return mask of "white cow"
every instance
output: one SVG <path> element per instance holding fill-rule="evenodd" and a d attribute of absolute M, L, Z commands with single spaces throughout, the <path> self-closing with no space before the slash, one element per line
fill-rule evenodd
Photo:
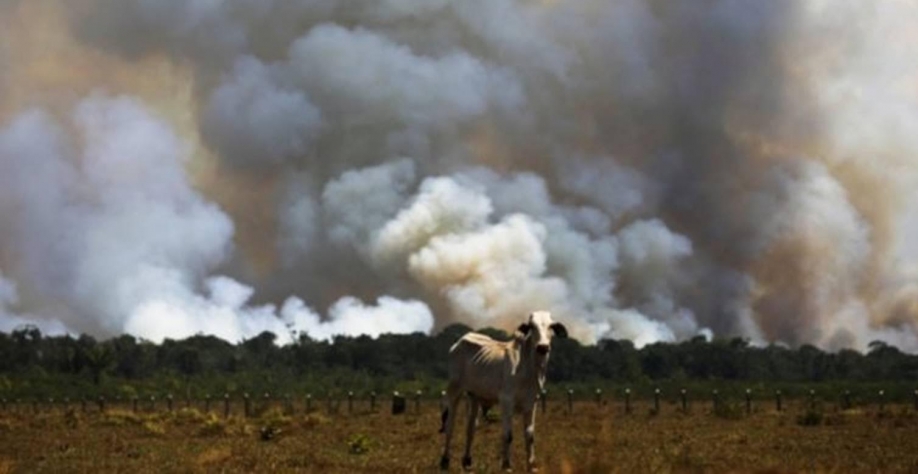
<path fill-rule="evenodd" d="M 528 470 L 534 471 L 535 456 L 534 452 L 535 408 L 537 397 L 544 385 L 552 336 L 567 337 L 567 330 L 561 323 L 553 322 L 549 312 L 539 311 L 530 314 L 527 322 L 521 324 L 511 341 L 503 342 L 494 340 L 487 336 L 472 332 L 466 334 L 451 347 L 449 354 L 449 382 L 446 395 L 448 404 L 444 411 L 441 431 L 445 431 L 445 444 L 441 459 L 441 469 L 448 470 L 450 458 L 450 445 L 459 401 L 465 394 L 469 394 L 470 404 L 465 451 L 462 461 L 463 468 L 468 469 L 472 466 L 470 453 L 479 406 L 487 408 L 499 402 L 502 421 L 502 469 L 510 470 L 510 447 L 512 440 L 512 421 L 514 413 L 522 413 L 525 426 L 525 438 Z"/>

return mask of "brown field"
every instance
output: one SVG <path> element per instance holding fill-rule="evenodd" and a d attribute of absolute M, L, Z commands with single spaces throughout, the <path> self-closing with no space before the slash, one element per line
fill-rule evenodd
<path fill-rule="evenodd" d="M 324 410 L 310 414 L 284 412 L 278 405 L 248 419 L 236 416 L 225 419 L 216 411 L 204 414 L 200 408 L 132 413 L 130 406 L 108 408 L 105 413 L 57 406 L 34 414 L 30 406 L 11 407 L 0 414 L 0 474 L 16 472 L 120 472 L 143 473 L 184 472 L 363 472 L 386 473 L 436 472 L 442 441 L 437 403 L 426 400 L 418 414 L 410 401 L 407 414 L 394 416 L 384 409 L 372 414 L 365 406 L 355 407 L 354 414 L 330 414 Z M 744 406 L 735 405 L 720 417 L 712 415 L 709 404 L 697 403 L 684 415 L 674 403 L 663 405 L 661 415 L 651 415 L 649 404 L 637 404 L 628 416 L 619 404 L 601 406 L 588 402 L 575 403 L 573 415 L 567 415 L 567 404 L 555 402 L 537 421 L 537 458 L 542 472 L 616 472 L 639 473 L 668 472 L 918 472 L 918 416 L 911 406 L 888 406 L 882 413 L 875 407 L 843 411 L 831 406 L 808 418 L 798 405 L 779 413 L 763 402 L 747 417 Z M 481 423 L 473 450 L 474 472 L 494 472 L 499 467 L 498 448 L 499 423 Z M 520 424 L 516 421 L 513 451 L 515 471 L 524 471 Z M 454 446 L 452 470 L 458 472 L 464 438 L 460 417 Z"/>

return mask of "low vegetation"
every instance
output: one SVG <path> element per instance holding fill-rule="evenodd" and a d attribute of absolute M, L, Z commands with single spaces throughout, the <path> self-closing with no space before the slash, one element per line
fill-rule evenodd
<path fill-rule="evenodd" d="M 9 410 L 0 414 L 0 472 L 123 472 L 146 473 L 179 472 L 348 472 L 400 473 L 435 472 L 443 436 L 436 435 L 440 422 L 436 403 L 424 402 L 419 414 L 412 409 L 399 416 L 384 410 L 371 411 L 362 406 L 352 414 L 332 415 L 321 411 L 287 414 L 282 406 L 266 408 L 260 417 L 222 416 L 193 407 L 174 412 L 131 412 L 119 407 L 105 413 L 57 409 L 35 415 L 28 410 Z M 729 416 L 712 410 L 711 402 L 695 401 L 684 412 L 677 400 L 666 400 L 657 415 L 651 416 L 652 402 L 635 402 L 629 415 L 621 403 L 576 402 L 570 415 L 565 401 L 548 403 L 548 413 L 538 413 L 537 454 L 543 472 L 575 473 L 640 472 L 915 472 L 918 467 L 918 416 L 911 405 L 863 406 L 843 411 L 839 405 L 823 404 L 814 408 L 805 400 L 788 400 L 782 413 L 765 404 L 757 404 L 748 414 L 744 403 L 723 402 Z M 476 472 L 497 471 L 500 423 L 480 423 L 473 454 Z M 513 453 L 516 468 L 523 466 L 522 446 L 515 442 Z M 455 439 L 458 454 L 464 433 Z"/>

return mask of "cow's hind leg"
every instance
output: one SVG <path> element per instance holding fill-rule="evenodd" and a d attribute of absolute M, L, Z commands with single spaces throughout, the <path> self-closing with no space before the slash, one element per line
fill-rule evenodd
<path fill-rule="evenodd" d="M 471 457 L 471 449 L 473 442 L 479 407 L 479 400 L 473 396 L 469 400 L 469 410 L 467 423 L 466 442 L 464 454 L 462 461 L 462 467 L 466 470 L 470 470 L 472 462 Z"/>
<path fill-rule="evenodd" d="M 459 400 L 461 395 L 461 391 L 458 384 L 450 383 L 447 389 L 447 407 L 445 411 L 445 417 L 443 430 L 445 433 L 445 441 L 440 463 L 440 469 L 445 470 L 449 469 L 450 455 L 450 447 L 452 438 Z"/>
<path fill-rule="evenodd" d="M 501 468 L 506 471 L 511 471 L 510 454 L 510 450 L 512 442 L 512 420 L 514 412 L 514 404 L 512 396 L 501 399 L 502 435 L 502 463 Z"/>

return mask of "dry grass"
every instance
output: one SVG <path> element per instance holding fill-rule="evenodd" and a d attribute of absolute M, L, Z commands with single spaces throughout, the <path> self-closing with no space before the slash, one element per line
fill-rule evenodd
<path fill-rule="evenodd" d="M 421 412 L 394 416 L 385 412 L 330 416 L 324 413 L 288 415 L 279 410 L 266 410 L 260 419 L 225 418 L 191 409 L 172 413 L 138 414 L 114 410 L 104 414 L 79 414 L 79 423 L 73 424 L 73 413 L 0 414 L 0 472 L 121 472 L 144 473 L 181 472 L 361 472 L 390 473 L 435 472 L 443 439 L 438 433 L 440 415 L 430 401 Z M 586 473 L 754 472 L 771 473 L 800 472 L 848 473 L 853 472 L 918 472 L 918 415 L 908 407 L 888 407 L 883 414 L 871 408 L 842 412 L 830 410 L 808 418 L 803 408 L 777 413 L 763 407 L 736 419 L 711 415 L 709 407 L 695 406 L 687 416 L 668 404 L 658 416 L 649 416 L 650 405 L 636 405 L 632 414 L 626 416 L 618 405 L 578 404 L 572 417 L 559 402 L 537 418 L 537 457 L 543 472 Z M 495 472 L 498 467 L 499 423 L 481 423 L 473 451 L 475 472 Z M 458 467 L 465 436 L 458 422 L 453 454 L 454 472 Z M 523 468 L 522 436 L 516 435 L 513 448 L 514 464 L 518 472 Z"/>

